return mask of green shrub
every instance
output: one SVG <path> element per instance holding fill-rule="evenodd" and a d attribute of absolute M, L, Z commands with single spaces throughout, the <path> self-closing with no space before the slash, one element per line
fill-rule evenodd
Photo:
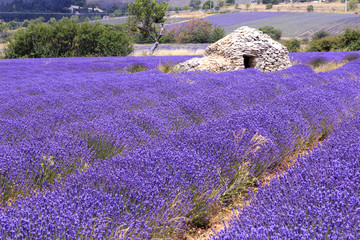
<path fill-rule="evenodd" d="M 320 58 L 315 58 L 310 61 L 309 65 L 313 67 L 314 68 L 318 67 L 322 65 L 324 65 L 328 62 L 325 58 L 319 57 Z"/>
<path fill-rule="evenodd" d="M 214 8 L 214 2 L 210 0 L 208 0 L 204 2 L 202 9 L 207 10 Z"/>
<path fill-rule="evenodd" d="M 359 3 L 359 0 L 350 0 L 349 2 L 348 0 L 347 7 L 349 10 L 353 10 L 357 8 Z"/>
<path fill-rule="evenodd" d="M 294 38 L 289 40 L 284 43 L 285 47 L 287 47 L 288 51 L 291 52 L 299 52 L 301 45 L 301 41 L 298 39 Z"/>
<path fill-rule="evenodd" d="M 268 10 L 272 8 L 273 7 L 272 3 L 268 3 L 267 5 L 266 3 L 266 9 Z"/>
<path fill-rule="evenodd" d="M 211 34 L 211 42 L 215 42 L 223 38 L 226 34 L 226 33 L 224 29 L 218 26 L 216 26 L 213 30 Z"/>
<path fill-rule="evenodd" d="M 359 59 L 359 55 L 355 54 L 351 54 L 347 56 L 344 58 L 344 61 L 352 61 L 358 59 Z"/>
<path fill-rule="evenodd" d="M 280 29 L 276 29 L 272 26 L 266 25 L 268 26 L 265 26 L 258 28 L 259 30 L 268 35 L 273 39 L 275 40 L 279 40 L 280 39 L 282 35 L 282 31 Z"/>
<path fill-rule="evenodd" d="M 177 43 L 181 44 L 186 43 L 212 43 L 217 41 L 222 38 L 226 35 L 225 30 L 219 26 L 213 27 L 212 23 L 208 21 L 203 20 L 199 19 L 194 19 L 189 21 L 185 24 L 172 29 L 165 34 L 160 40 L 160 43 Z M 152 43 L 150 38 L 145 38 L 141 37 L 136 34 L 134 37 L 134 43 Z"/>
<path fill-rule="evenodd" d="M 94 56 L 125 56 L 131 53 L 133 49 L 131 41 L 131 37 L 123 25 L 116 24 L 112 25 L 85 22 L 81 24 L 77 24 L 76 20 L 72 19 L 64 18 L 59 21 L 49 24 L 43 23 L 31 24 L 25 29 L 21 29 L 14 34 L 6 50 L 6 58 L 24 58 L 65 57 Z"/>
<path fill-rule="evenodd" d="M 228 5 L 234 5 L 235 4 L 235 0 L 227 0 L 224 2 Z"/>
<path fill-rule="evenodd" d="M 162 36 L 161 40 L 160 38 L 160 43 L 175 43 L 176 41 L 175 37 L 173 32 L 170 32 Z"/>
<path fill-rule="evenodd" d="M 139 32 L 137 32 L 133 35 L 133 39 L 134 43 L 141 44 L 150 44 L 154 43 L 153 39 L 149 36 L 146 37 Z M 161 42 L 161 39 L 160 40 Z"/>
<path fill-rule="evenodd" d="M 352 51 L 359 51 L 360 49 L 360 30 L 358 29 L 352 29 L 348 28 L 344 31 L 346 32 L 341 36 L 341 40 L 342 46 L 345 50 Z"/>
<path fill-rule="evenodd" d="M 313 12 L 314 10 L 314 9 L 313 5 L 308 5 L 307 8 L 307 12 Z"/>
<path fill-rule="evenodd" d="M 323 30 L 321 30 L 317 32 L 313 35 L 313 40 L 316 40 L 324 38 L 330 36 L 330 35 L 327 31 Z"/>
<path fill-rule="evenodd" d="M 134 73 L 145 71 L 149 70 L 148 69 L 145 65 L 137 63 L 134 64 L 129 67 L 125 69 L 125 72 Z"/>
<path fill-rule="evenodd" d="M 332 37 L 333 36 L 329 36 L 321 39 L 315 40 L 309 43 L 309 44 L 306 50 L 308 52 L 326 52 L 340 50 L 341 48 L 341 40 L 340 38 L 336 36 Z"/>
<path fill-rule="evenodd" d="M 116 9 L 113 13 L 109 15 L 111 18 L 116 17 L 124 16 L 123 15 L 122 9 Z"/>
<path fill-rule="evenodd" d="M 0 33 L 2 33 L 8 30 L 8 24 L 5 22 L 0 21 Z"/>

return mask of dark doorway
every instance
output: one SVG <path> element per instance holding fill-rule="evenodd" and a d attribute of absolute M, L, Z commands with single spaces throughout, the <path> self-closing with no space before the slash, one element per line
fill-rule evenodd
<path fill-rule="evenodd" d="M 247 68 L 254 68 L 256 64 L 255 59 L 255 57 L 253 56 L 243 55 L 244 61 L 244 67 Z"/>

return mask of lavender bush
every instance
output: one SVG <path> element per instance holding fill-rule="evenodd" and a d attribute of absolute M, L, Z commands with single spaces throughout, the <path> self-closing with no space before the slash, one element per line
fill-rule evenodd
<path fill-rule="evenodd" d="M 129 74 L 123 70 L 137 62 L 153 69 L 162 61 L 180 61 L 188 57 L 127 57 L 122 58 L 21 59 L 0 61 L 2 71 L 0 117 L 1 126 L 0 141 L 0 196 L 3 208 L 0 217 L 0 236 L 5 239 L 81 238 L 107 239 L 140 239 L 161 238 L 181 236 L 189 226 L 208 227 L 208 216 L 217 204 L 231 204 L 233 195 L 238 194 L 241 179 L 238 173 L 241 167 L 252 179 L 273 171 L 282 161 L 297 152 L 312 146 L 314 142 L 325 139 L 341 121 L 347 121 L 359 108 L 359 60 L 355 60 L 330 73 L 316 74 L 309 66 L 299 65 L 275 73 L 263 73 L 254 69 L 216 74 L 209 72 L 189 72 L 165 74 L 155 70 Z"/>
<path fill-rule="evenodd" d="M 359 171 L 360 165 L 359 158 L 360 115 L 358 114 L 354 118 L 340 125 L 321 146 L 307 156 L 298 158 L 294 167 L 289 169 L 287 173 L 276 178 L 270 184 L 263 188 L 261 186 L 251 205 L 242 210 L 238 216 L 234 216 L 229 227 L 219 233 L 214 239 L 318 239 L 358 239 L 360 235 L 359 224 L 360 224 Z"/>

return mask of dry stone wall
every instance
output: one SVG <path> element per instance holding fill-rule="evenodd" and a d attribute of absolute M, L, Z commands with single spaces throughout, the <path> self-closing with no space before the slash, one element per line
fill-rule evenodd
<path fill-rule="evenodd" d="M 236 30 L 222 39 L 206 48 L 205 53 L 203 58 L 194 58 L 187 61 L 176 66 L 177 70 L 184 71 L 189 71 L 204 70 L 218 72 L 240 70 L 251 67 L 266 72 L 281 70 L 290 67 L 291 65 L 286 47 L 273 40 L 267 35 L 256 29 L 244 26 Z"/>

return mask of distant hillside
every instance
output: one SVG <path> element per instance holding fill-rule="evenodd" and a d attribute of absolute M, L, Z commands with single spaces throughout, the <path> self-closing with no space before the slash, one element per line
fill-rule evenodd
<path fill-rule="evenodd" d="M 111 6 L 114 4 L 119 4 L 119 5 L 123 4 L 127 4 L 135 1 L 133 0 L 86 0 L 87 4 L 92 3 L 96 3 L 102 6 L 107 7 Z M 179 6 L 181 7 L 189 4 L 190 0 L 168 0 L 165 2 L 169 2 L 171 6 L 176 7 L 174 6 Z M 158 0 L 158 2 L 162 2 L 165 0 Z M 204 2 L 207 0 L 202 0 L 200 1 Z"/>

